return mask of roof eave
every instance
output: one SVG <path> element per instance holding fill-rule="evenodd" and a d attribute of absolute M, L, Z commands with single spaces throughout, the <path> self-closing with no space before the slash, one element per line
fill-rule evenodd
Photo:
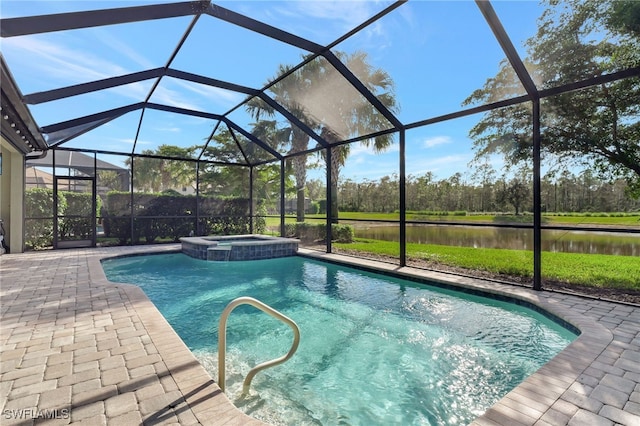
<path fill-rule="evenodd" d="M 44 151 L 49 148 L 29 110 L 25 106 L 22 100 L 22 96 L 12 75 L 3 57 L 0 53 L 0 68 L 2 85 L 0 86 L 1 96 L 1 116 L 2 114 L 1 126 L 2 136 L 14 146 L 18 150 L 26 154 L 36 151 Z"/>

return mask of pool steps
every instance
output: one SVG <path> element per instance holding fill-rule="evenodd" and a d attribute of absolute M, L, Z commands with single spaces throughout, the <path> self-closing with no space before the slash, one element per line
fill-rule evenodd
<path fill-rule="evenodd" d="M 300 339 L 300 333 L 299 328 L 293 320 L 266 304 L 254 298 L 248 297 L 240 297 L 235 299 L 226 306 L 222 313 L 219 321 L 218 332 L 218 385 L 223 392 L 225 391 L 226 371 L 226 330 L 227 320 L 231 312 L 238 306 L 245 304 L 250 305 L 258 309 L 287 324 L 292 328 L 294 335 L 293 343 L 289 351 L 284 355 L 278 358 L 264 362 L 252 368 L 248 373 L 243 383 L 243 388 L 242 395 L 248 394 L 251 382 L 254 376 L 260 371 L 283 363 L 292 357 L 296 351 L 298 347 Z"/>

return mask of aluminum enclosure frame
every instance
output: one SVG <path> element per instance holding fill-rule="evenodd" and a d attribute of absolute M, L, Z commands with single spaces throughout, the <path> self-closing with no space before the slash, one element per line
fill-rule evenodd
<path fill-rule="evenodd" d="M 253 161 L 242 152 L 244 163 L 223 163 L 201 160 L 207 144 L 195 159 L 149 156 L 153 158 L 194 161 L 198 169 L 202 163 L 248 167 L 251 178 L 256 166 L 274 162 L 280 164 L 281 174 L 280 200 L 281 228 L 284 233 L 284 169 L 286 161 L 295 156 L 325 151 L 327 178 L 327 199 L 331 200 L 331 153 L 333 147 L 365 140 L 382 134 L 399 134 L 400 266 L 406 266 L 406 138 L 407 130 L 513 105 L 531 102 L 533 109 L 532 131 L 533 149 L 533 202 L 534 268 L 533 289 L 542 290 L 541 265 L 541 172 L 540 101 L 544 98 L 609 82 L 640 76 L 640 66 L 602 76 L 598 76 L 550 89 L 538 90 L 489 0 L 479 0 L 475 2 L 525 90 L 527 94 L 489 104 L 461 110 L 411 123 L 402 123 L 341 61 L 330 49 L 349 36 L 372 24 L 404 4 L 406 0 L 397 1 L 353 30 L 329 44 L 324 46 L 204 0 L 194 1 L 16 18 L 1 19 L 0 25 L 2 38 L 176 17 L 192 16 L 192 22 L 164 66 L 90 82 L 26 95 L 21 94 L 10 75 L 8 67 L 2 57 L 2 112 L 11 111 L 11 116 L 19 116 L 23 127 L 30 130 L 32 142 L 23 152 L 37 152 L 52 149 L 146 157 L 135 152 L 145 110 L 158 110 L 189 116 L 206 118 L 217 122 L 216 127 L 223 123 L 249 140 L 271 156 L 269 160 Z M 203 15 L 210 16 L 309 52 L 305 60 L 277 79 L 259 89 L 244 86 L 172 68 L 171 64 L 197 21 Z M 391 128 L 352 138 L 330 143 L 267 93 L 270 87 L 318 57 L 323 57 L 365 99 L 389 121 Z M 147 80 L 154 82 L 144 101 L 62 122 L 38 126 L 30 115 L 28 106 L 121 86 Z M 230 113 L 239 108 L 251 97 L 257 97 L 288 119 L 319 145 L 298 153 L 282 154 L 229 118 Z M 236 92 L 248 96 L 245 100 L 228 111 L 220 113 L 194 110 L 149 102 L 160 81 L 164 76 Z M 66 142 L 132 111 L 141 111 L 141 116 L 131 152 L 113 152 L 96 149 L 77 149 L 63 147 Z M 326 251 L 331 252 L 331 223 L 334 219 L 328 213 L 326 222 L 327 242 Z M 253 197 L 253 178 L 248 192 Z M 50 138 L 45 143 L 44 133 Z M 3 136 L 6 127 L 3 119 Z"/>

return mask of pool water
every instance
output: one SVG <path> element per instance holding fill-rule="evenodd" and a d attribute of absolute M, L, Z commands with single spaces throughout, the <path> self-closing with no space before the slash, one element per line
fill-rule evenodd
<path fill-rule="evenodd" d="M 574 340 L 575 334 L 533 310 L 506 302 L 429 286 L 296 256 L 285 258 L 240 262 L 210 262 L 194 259 L 182 254 L 165 254 L 107 260 L 102 264 L 109 280 L 139 285 L 213 377 L 217 378 L 217 328 L 220 315 L 225 306 L 236 297 L 249 296 L 261 300 L 294 320 L 300 326 L 301 340 L 297 353 L 286 363 L 258 373 L 252 382 L 250 396 L 241 398 L 242 381 L 251 367 L 284 354 L 290 349 L 293 334 L 289 327 L 251 306 L 238 306 L 229 317 L 227 329 L 227 395 L 241 409 L 251 416 L 275 425 L 389 425 L 453 425 L 468 424 Z"/>

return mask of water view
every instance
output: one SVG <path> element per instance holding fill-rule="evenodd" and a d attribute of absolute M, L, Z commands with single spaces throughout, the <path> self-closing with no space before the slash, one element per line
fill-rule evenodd
<path fill-rule="evenodd" d="M 432 244 L 481 248 L 503 248 L 517 250 L 533 250 L 533 231 L 529 229 L 497 228 L 456 225 L 406 225 L 407 243 Z M 640 256 L 640 234 L 631 234 L 604 232 L 593 232 L 558 230 L 542 230 L 542 251 L 593 254 L 598 254 L 628 256 Z M 384 224 L 369 222 L 356 222 L 340 221 L 354 226 L 356 237 L 399 242 L 399 227 L 393 224 Z"/>

